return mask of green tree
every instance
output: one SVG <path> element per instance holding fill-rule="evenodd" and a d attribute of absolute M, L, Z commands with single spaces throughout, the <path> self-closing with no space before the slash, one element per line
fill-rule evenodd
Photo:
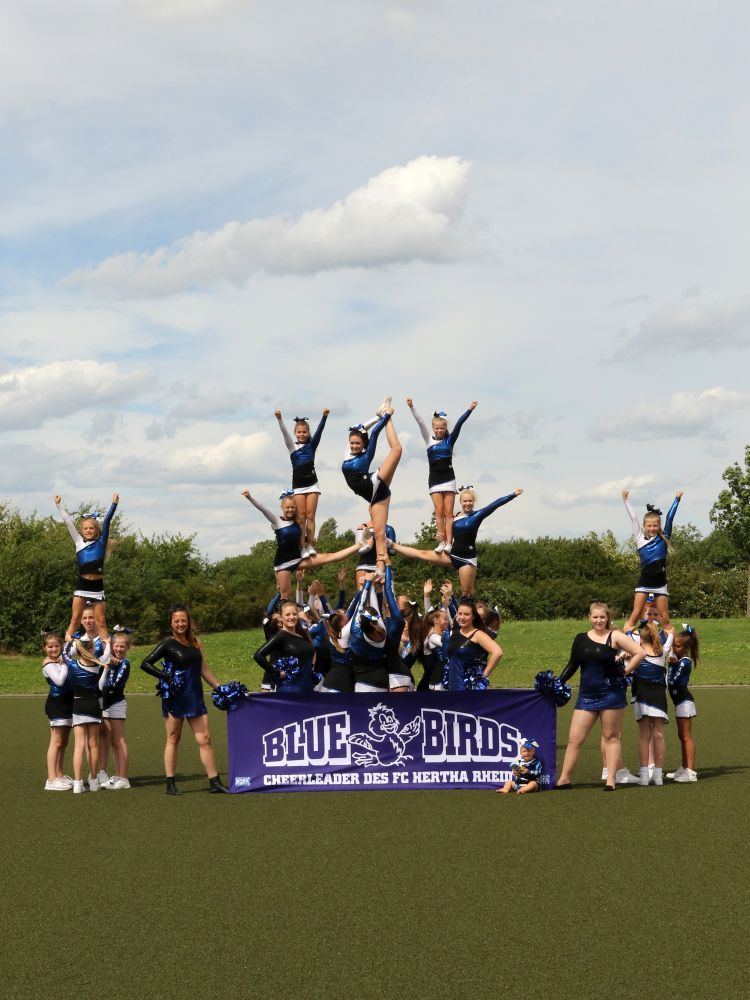
<path fill-rule="evenodd" d="M 722 490 L 710 513 L 711 522 L 721 530 L 726 532 L 747 567 L 748 581 L 746 600 L 746 616 L 750 618 L 750 445 L 745 446 L 744 471 L 737 462 L 725 469 L 722 477 L 728 487 Z"/>

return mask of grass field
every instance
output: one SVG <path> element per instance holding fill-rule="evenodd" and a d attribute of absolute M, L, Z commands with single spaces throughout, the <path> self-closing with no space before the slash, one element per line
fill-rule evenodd
<path fill-rule="evenodd" d="M 3 922 L 2 993 L 11 1000 L 99 995 L 119 1000 L 171 1000 L 175 998 L 445 998 L 518 996 L 519 1000 L 566 998 L 735 998 L 746 995 L 750 794 L 750 687 L 696 689 L 699 714 L 694 726 L 700 779 L 697 784 L 621 789 L 612 797 L 600 794 L 600 758 L 595 740 L 584 749 L 572 792 L 506 797 L 483 791 L 432 790 L 208 796 L 195 745 L 186 734 L 180 760 L 181 799 L 163 795 L 163 729 L 157 697 L 131 696 L 128 723 L 133 789 L 79 796 L 43 792 L 47 728 L 40 696 L 0 697 L 0 724 L 7 740 L 0 768 L 5 863 L 0 878 L 0 913 Z M 538 668 L 561 662 L 577 623 L 506 626 L 501 640 L 508 651 L 504 680 L 520 675 L 526 685 Z M 720 668 L 733 683 L 747 681 L 747 643 L 735 622 L 707 626 L 705 677 Z M 248 661 L 249 635 L 206 637 L 216 673 L 248 680 L 235 666 Z M 225 718 L 211 707 L 210 716 L 220 768 L 226 774 Z M 38 660 L 13 665 L 8 673 L 37 688 Z M 636 725 L 627 716 L 624 734 L 626 761 L 636 767 Z M 679 763 L 674 724 L 668 727 L 667 766 Z M 558 767 L 569 720 L 570 706 L 559 713 Z"/>
<path fill-rule="evenodd" d="M 492 679 L 494 687 L 531 687 L 537 671 L 550 668 L 558 672 L 567 661 L 573 635 L 589 626 L 584 619 L 532 622 L 509 622 L 503 626 L 499 639 L 504 650 L 504 656 Z M 701 640 L 702 658 L 700 668 L 693 674 L 694 684 L 750 684 L 750 619 L 719 619 L 700 621 L 696 626 Z M 220 680 L 239 679 L 252 690 L 258 688 L 262 673 L 253 660 L 253 654 L 263 641 L 260 629 L 251 631 L 219 633 L 203 637 L 209 663 Z M 0 656 L 0 693 L 46 693 L 46 684 L 40 671 L 41 651 L 39 656 Z M 153 692 L 154 680 L 134 668 L 128 687 L 129 692 Z M 131 652 L 131 661 L 136 666 L 151 647 L 135 648 Z"/>

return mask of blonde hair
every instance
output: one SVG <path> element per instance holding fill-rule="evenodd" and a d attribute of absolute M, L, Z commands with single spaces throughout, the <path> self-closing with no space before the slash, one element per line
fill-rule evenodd
<path fill-rule="evenodd" d="M 591 602 L 589 609 L 589 618 L 595 608 L 601 608 L 606 612 L 607 618 L 606 627 L 609 628 L 612 624 L 612 614 L 607 602 L 596 600 Z"/>
<path fill-rule="evenodd" d="M 653 647 L 654 655 L 659 656 L 663 653 L 663 645 L 656 625 L 652 622 L 649 622 L 639 629 L 642 643 L 645 637 L 646 642 Z"/>

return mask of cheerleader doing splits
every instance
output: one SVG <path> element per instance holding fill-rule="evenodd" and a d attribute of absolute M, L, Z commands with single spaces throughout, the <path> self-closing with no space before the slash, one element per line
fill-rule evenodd
<path fill-rule="evenodd" d="M 303 558 L 301 549 L 302 531 L 298 518 L 297 508 L 292 489 L 285 491 L 280 495 L 281 507 L 279 514 L 275 514 L 250 494 L 249 490 L 243 490 L 242 495 L 265 516 L 272 526 L 276 537 L 277 546 L 274 561 L 274 570 L 278 590 L 282 600 L 290 600 L 292 596 L 292 573 L 300 569 L 311 568 L 343 560 L 359 551 L 359 546 L 355 544 L 337 552 L 317 554 Z"/>
<path fill-rule="evenodd" d="M 668 608 L 668 594 L 666 570 L 667 555 L 672 550 L 669 541 L 672 532 L 673 522 L 683 491 L 678 491 L 667 514 L 663 530 L 661 523 L 661 511 L 649 504 L 641 527 L 629 499 L 629 489 L 622 489 L 622 496 L 631 521 L 633 533 L 641 565 L 640 576 L 635 591 L 633 610 L 623 628 L 627 632 L 641 619 L 648 594 L 655 593 L 655 602 L 660 615 L 661 623 L 665 631 L 672 631 Z"/>
<path fill-rule="evenodd" d="M 394 410 L 387 396 L 377 420 L 350 428 L 347 448 L 342 466 L 342 471 L 349 487 L 368 502 L 375 540 L 377 574 L 382 577 L 388 557 L 386 531 L 391 493 L 389 488 L 402 454 L 402 448 L 393 425 L 392 417 Z M 374 459 L 378 438 L 384 427 L 390 451 L 374 474 L 369 471 Z M 370 426 L 373 431 L 368 435 Z"/>
<path fill-rule="evenodd" d="M 330 411 L 327 407 L 322 413 L 322 417 L 314 434 L 311 434 L 307 417 L 294 417 L 294 441 L 283 422 L 280 409 L 275 412 L 284 441 L 289 452 L 292 466 L 292 486 L 298 517 L 302 531 L 302 558 L 315 555 L 315 520 L 320 490 L 314 465 L 315 455 Z"/>
<path fill-rule="evenodd" d="M 486 506 L 475 511 L 474 507 L 476 496 L 472 486 L 461 486 L 459 497 L 462 512 L 453 521 L 453 545 L 450 554 L 444 550 L 438 553 L 393 543 L 392 547 L 398 554 L 448 568 L 453 566 L 458 572 L 462 595 L 473 596 L 478 566 L 476 546 L 477 534 L 482 521 L 497 509 L 523 493 L 523 489 L 519 488 L 509 495 L 499 498 Z"/>
<path fill-rule="evenodd" d="M 452 431 L 448 431 L 446 413 L 442 411 L 433 411 L 431 432 L 427 427 L 423 419 L 416 411 L 412 398 L 408 397 L 406 401 L 417 423 L 426 446 L 429 466 L 428 486 L 435 512 L 437 545 L 435 552 L 451 553 L 453 536 L 453 522 L 456 488 L 455 474 L 452 463 L 453 448 L 458 440 L 461 428 L 477 405 L 477 401 L 472 402 L 466 412 L 459 417 Z"/>
<path fill-rule="evenodd" d="M 54 501 L 75 545 L 79 576 L 72 602 L 71 620 L 65 635 L 66 642 L 71 640 L 79 626 L 82 613 L 87 600 L 93 604 L 98 632 L 104 643 L 108 638 L 106 619 L 106 602 L 103 586 L 103 570 L 111 521 L 119 501 L 119 493 L 114 493 L 112 503 L 100 528 L 98 521 L 98 512 L 92 512 L 83 516 L 80 525 L 80 534 L 64 505 L 60 495 L 54 495 Z"/>

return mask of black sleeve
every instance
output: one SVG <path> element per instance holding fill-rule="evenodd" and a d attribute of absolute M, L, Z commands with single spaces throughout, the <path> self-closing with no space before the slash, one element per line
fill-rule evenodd
<path fill-rule="evenodd" d="M 160 678 L 164 677 L 164 672 L 155 665 L 160 661 L 168 657 L 170 640 L 166 639 L 159 643 L 155 649 L 144 659 L 140 665 L 140 669 L 153 677 Z"/>
<path fill-rule="evenodd" d="M 265 670 L 275 672 L 270 658 L 270 653 L 278 647 L 283 641 L 283 635 L 279 631 L 254 654 L 255 662 Z"/>
<path fill-rule="evenodd" d="M 573 642 L 569 659 L 567 664 L 560 675 L 560 679 L 563 683 L 567 682 L 569 678 L 573 676 L 580 665 L 579 646 L 580 635 L 577 635 Z"/>

